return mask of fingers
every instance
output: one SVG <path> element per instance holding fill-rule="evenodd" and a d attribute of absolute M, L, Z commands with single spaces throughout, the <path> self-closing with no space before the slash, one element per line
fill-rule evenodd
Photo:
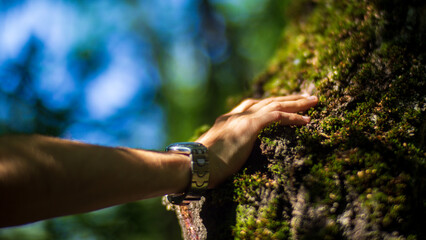
<path fill-rule="evenodd" d="M 300 126 L 308 124 L 310 121 L 310 117 L 304 116 L 299 115 L 299 114 L 276 111 L 274 111 L 266 114 L 261 115 L 259 121 L 258 120 L 259 126 L 258 130 L 259 129 L 261 129 L 274 122 L 278 122 L 283 125 L 293 125 Z"/>
<path fill-rule="evenodd" d="M 259 120 L 258 121 L 260 129 L 274 122 L 278 122 L 284 125 L 298 125 L 296 126 L 304 125 L 310 122 L 310 118 L 295 113 L 299 112 L 304 111 L 314 106 L 318 103 L 318 98 L 314 96 L 288 96 L 291 98 L 275 98 L 271 101 L 264 101 L 268 104 L 260 103 L 254 104 L 249 110 L 253 110 L 263 105 L 264 106 L 253 113 L 258 116 Z M 283 99 L 285 101 L 278 101 Z"/>
<path fill-rule="evenodd" d="M 294 113 L 304 111 L 314 106 L 318 103 L 318 99 L 316 96 L 300 95 L 292 95 L 290 96 L 273 97 L 261 100 L 251 99 L 247 99 L 244 101 L 230 112 L 223 116 L 229 116 L 238 115 L 245 118 L 252 118 L 255 122 L 255 126 L 262 128 L 273 122 L 279 122 L 285 125 L 306 125 L 311 119 Z"/>
<path fill-rule="evenodd" d="M 242 102 L 236 107 L 229 112 L 230 113 L 240 113 L 245 111 L 251 107 L 255 104 L 259 102 L 259 100 L 248 98 L 250 99 L 246 99 Z"/>
<path fill-rule="evenodd" d="M 257 109 L 253 109 L 253 110 L 257 110 L 264 107 L 269 104 L 276 102 L 282 102 L 295 101 L 303 99 L 305 99 L 309 96 L 305 95 L 292 95 L 288 96 L 272 97 L 261 100 L 263 101 L 258 101 L 258 103 L 252 106 Z"/>
<path fill-rule="evenodd" d="M 276 111 L 282 111 L 292 113 L 303 111 L 304 111 L 316 105 L 318 101 L 318 99 L 314 96 L 310 96 L 312 97 L 304 98 L 295 101 L 275 102 L 271 102 L 271 103 L 265 106 L 263 110 L 267 112 Z"/>
<path fill-rule="evenodd" d="M 286 125 L 294 125 L 298 126 L 305 125 L 310 122 L 310 117 L 297 114 L 293 113 L 280 113 L 280 119 L 278 120 L 281 124 Z"/>
<path fill-rule="evenodd" d="M 266 106 L 272 103 L 280 103 L 284 104 L 284 108 L 287 104 L 294 105 L 293 101 L 302 100 L 310 98 L 308 95 L 289 95 L 291 96 L 286 96 L 272 97 L 261 100 L 251 99 L 247 99 L 245 100 L 232 110 L 229 113 L 233 114 L 238 113 L 244 112 L 248 110 L 253 111 L 257 111 Z M 300 110 L 298 111 L 302 111 L 304 110 Z"/>

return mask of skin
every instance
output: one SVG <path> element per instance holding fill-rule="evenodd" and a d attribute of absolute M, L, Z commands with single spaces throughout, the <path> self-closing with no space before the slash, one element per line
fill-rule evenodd
<path fill-rule="evenodd" d="M 0 218 L 0 227 L 18 225 L 49 218 L 91 211 L 123 203 L 184 191 L 190 181 L 190 161 L 188 156 L 172 153 L 162 153 L 137 149 L 104 147 L 38 135 L 20 136 L 0 136 Z M 238 171 L 247 159 L 253 147 L 256 138 L 261 129 L 274 122 L 279 122 L 285 125 L 305 125 L 311 120 L 296 113 L 309 109 L 317 104 L 317 98 L 299 95 L 269 98 L 262 100 L 247 99 L 230 112 L 219 117 L 211 129 L 197 140 L 209 149 L 210 175 L 209 188 L 215 188 L 227 178 Z"/>

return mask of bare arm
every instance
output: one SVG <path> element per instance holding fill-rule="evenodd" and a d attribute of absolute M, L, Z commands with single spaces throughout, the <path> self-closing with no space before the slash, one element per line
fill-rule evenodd
<path fill-rule="evenodd" d="M 135 149 L 103 147 L 36 135 L 30 136 L 4 136 L 0 138 L 0 227 L 22 224 L 52 217 L 85 212 L 132 201 L 184 191 L 190 180 L 190 162 L 187 156 L 170 153 L 161 153 Z M 317 104 L 317 99 L 300 96 L 270 98 L 261 100 L 246 100 L 229 113 L 219 117 L 213 127 L 197 140 L 208 147 L 211 167 L 210 188 L 215 187 L 241 168 L 251 151 L 257 135 L 262 128 L 275 121 L 288 125 L 303 125 L 309 123 L 309 118 L 300 116 L 295 112 L 303 111 Z"/>
<path fill-rule="evenodd" d="M 31 136 L 6 136 L 0 138 L 0 226 L 15 225 L 58 216 L 79 213 L 98 209 L 118 204 L 180 191 L 184 190 L 190 178 L 189 168 L 189 160 L 186 156 L 167 153 L 160 153 L 133 149 L 104 147 L 47 137 L 35 135 Z"/>

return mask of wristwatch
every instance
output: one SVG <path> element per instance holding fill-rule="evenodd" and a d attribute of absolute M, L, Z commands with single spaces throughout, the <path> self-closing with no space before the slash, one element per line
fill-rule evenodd
<path fill-rule="evenodd" d="M 184 193 L 172 194 L 167 195 L 167 198 L 170 203 L 180 205 L 188 205 L 192 201 L 196 201 L 201 199 L 201 197 L 207 188 L 209 180 L 209 169 L 208 152 L 206 147 L 200 143 L 194 142 L 182 142 L 176 143 L 170 145 L 166 148 L 166 152 L 172 152 L 187 155 L 190 157 L 191 163 L 191 181 Z"/>

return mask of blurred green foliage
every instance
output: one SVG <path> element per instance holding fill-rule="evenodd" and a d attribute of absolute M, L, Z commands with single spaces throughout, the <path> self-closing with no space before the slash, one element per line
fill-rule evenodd
<path fill-rule="evenodd" d="M 5 31 L 0 31 L 0 134 L 11 133 L 38 133 L 75 139 L 98 144 L 156 148 L 171 142 L 187 140 L 201 124 L 212 124 L 215 118 L 233 106 L 226 104 L 229 96 L 240 98 L 250 90 L 251 80 L 264 68 L 280 40 L 281 32 L 286 23 L 283 14 L 287 1 L 274 0 L 262 1 L 214 0 L 151 1 L 130 0 L 126 1 L 21 1 L 0 1 L 0 19 L 14 11 L 19 13 L 12 24 L 24 24 L 23 12 L 26 6 L 38 17 L 45 16 L 48 23 L 58 10 L 57 14 L 70 15 L 64 6 L 71 6 L 74 10 L 84 14 L 76 19 L 81 24 L 77 31 L 82 37 L 74 44 L 67 45 L 60 55 L 65 56 L 62 62 L 49 52 L 51 38 L 42 38 L 36 33 L 45 31 L 43 27 L 36 26 L 17 53 L 8 55 L 9 44 L 15 47 L 18 39 L 8 43 Z M 180 239 L 180 231 L 174 213 L 165 211 L 159 199 L 149 199 L 89 213 L 58 218 L 18 227 L 0 229 L 0 240 L 71 239 Z M 126 103 L 105 112 L 91 109 L 87 93 L 101 88 L 94 84 L 111 69 L 117 56 L 123 56 L 140 65 L 149 80 L 128 80 L 137 90 Z M 68 41 L 64 34 L 53 47 L 56 51 Z M 100 98 L 106 100 L 117 97 L 117 93 L 101 92 Z M 26 35 L 24 27 L 15 27 L 14 33 L 18 36 Z M 51 10 L 46 13 L 37 11 L 40 4 Z M 12 22 L 2 21 L 0 28 L 7 29 Z M 138 135 L 132 134 L 137 126 L 143 132 Z M 63 64 L 63 69 L 56 70 L 55 65 Z M 113 84 L 127 84 L 124 79 Z M 98 115 L 91 115 L 92 110 Z"/>
<path fill-rule="evenodd" d="M 200 10 L 203 14 L 203 23 L 206 27 L 205 32 L 212 31 L 207 28 L 216 20 L 208 19 L 212 14 L 219 15 L 224 24 L 227 43 L 226 55 L 221 59 L 209 59 L 206 77 L 202 84 L 196 85 L 183 85 L 177 86 L 171 81 L 163 85 L 160 98 L 165 101 L 163 105 L 167 110 L 169 130 L 168 131 L 170 143 L 190 138 L 197 127 L 203 124 L 212 124 L 217 116 L 228 111 L 236 102 L 226 102 L 230 96 L 238 100 L 245 96 L 251 89 L 251 82 L 265 67 L 281 39 L 281 33 L 286 21 L 283 14 L 288 1 L 256 1 L 223 1 L 204 1 L 200 6 Z M 187 78 L 191 76 L 182 76 Z"/>

